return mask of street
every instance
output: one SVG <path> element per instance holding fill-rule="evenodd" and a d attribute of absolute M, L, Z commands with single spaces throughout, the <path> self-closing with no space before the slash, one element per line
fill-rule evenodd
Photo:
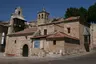
<path fill-rule="evenodd" d="M 10 57 L 1 57 L 0 60 L 0 64 L 96 64 L 96 53 L 91 53 L 93 54 L 89 54 L 80 56 L 73 57 L 75 56 L 66 58 L 65 57 L 53 58 L 55 59 L 51 58 L 40 58 L 42 59 L 38 58 L 40 59 L 36 58 L 32 59 L 31 57 L 27 58 L 20 58 L 16 57 L 18 58 Z"/>

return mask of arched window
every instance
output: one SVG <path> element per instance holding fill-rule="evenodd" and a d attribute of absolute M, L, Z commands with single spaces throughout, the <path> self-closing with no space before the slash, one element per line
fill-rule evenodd
<path fill-rule="evenodd" d="M 40 18 L 40 14 L 38 18 L 39 20 Z"/>
<path fill-rule="evenodd" d="M 43 18 L 43 13 L 42 15 L 42 20 Z"/>
<path fill-rule="evenodd" d="M 20 11 L 18 11 L 18 15 L 20 15 Z"/>

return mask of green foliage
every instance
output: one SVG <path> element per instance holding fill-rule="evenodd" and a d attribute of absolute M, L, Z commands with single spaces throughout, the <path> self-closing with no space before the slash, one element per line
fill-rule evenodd
<path fill-rule="evenodd" d="M 66 12 L 65 17 L 66 18 L 73 16 L 79 16 L 86 17 L 87 15 L 87 10 L 85 8 L 81 7 L 78 9 L 79 8 L 74 8 L 70 7 L 72 8 L 68 8 Z"/>
<path fill-rule="evenodd" d="M 96 3 L 93 5 L 89 6 L 88 10 L 82 7 L 78 8 L 72 8 L 74 7 L 67 8 L 65 15 L 65 19 L 66 18 L 73 16 L 79 16 L 83 18 L 87 21 L 92 22 L 90 21 L 95 21 L 96 23 Z"/>
<path fill-rule="evenodd" d="M 90 22 L 91 21 L 95 21 L 96 23 L 96 2 L 95 4 L 90 6 L 88 9 L 88 21 Z"/>
<path fill-rule="evenodd" d="M 69 9 L 68 7 L 65 15 L 65 19 L 66 18 L 73 16 L 78 16 L 79 14 L 78 8 L 74 8 L 70 7 Z"/>
<path fill-rule="evenodd" d="M 87 15 L 87 10 L 85 8 L 81 7 L 79 9 L 79 16 L 85 17 L 86 19 Z"/>

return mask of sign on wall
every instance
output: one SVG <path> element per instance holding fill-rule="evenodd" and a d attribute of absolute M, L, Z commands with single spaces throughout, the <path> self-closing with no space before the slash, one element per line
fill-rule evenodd
<path fill-rule="evenodd" d="M 35 39 L 34 42 L 34 48 L 40 48 L 40 39 Z"/>

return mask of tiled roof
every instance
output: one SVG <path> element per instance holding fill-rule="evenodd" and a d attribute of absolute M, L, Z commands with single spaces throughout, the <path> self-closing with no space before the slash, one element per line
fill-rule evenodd
<path fill-rule="evenodd" d="M 48 38 L 46 39 L 52 38 L 50 39 L 55 38 L 62 38 L 66 37 L 74 39 L 79 40 L 78 38 L 74 37 L 73 37 L 62 32 L 55 32 L 57 33 L 47 35 L 35 36 L 30 38 Z"/>
<path fill-rule="evenodd" d="M 48 36 L 47 38 L 60 38 L 69 37 L 67 38 L 77 39 L 78 41 L 78 38 L 74 37 L 73 37 L 70 35 L 68 35 L 62 32 L 58 32 L 54 34 Z"/>
<path fill-rule="evenodd" d="M 71 17 L 64 19 L 70 21 L 71 20 L 75 20 L 80 18 L 80 16 L 75 16 L 77 17 Z"/>
<path fill-rule="evenodd" d="M 40 11 L 39 13 L 38 11 L 38 15 L 40 13 L 44 13 L 51 14 L 45 11 Z"/>
<path fill-rule="evenodd" d="M 37 31 L 37 27 L 33 27 L 31 28 L 27 28 L 22 31 L 21 31 L 14 33 L 8 35 L 20 35 L 31 34 Z"/>
<path fill-rule="evenodd" d="M 38 25 L 41 26 L 53 24 L 56 24 L 66 22 L 74 20 L 77 20 L 81 17 L 79 16 L 75 17 L 71 17 L 64 19 L 65 18 L 53 19 L 51 23 L 49 23 Z"/>
<path fill-rule="evenodd" d="M 12 18 L 17 18 L 23 20 L 25 20 L 23 16 L 20 16 L 14 13 L 12 14 Z"/>

